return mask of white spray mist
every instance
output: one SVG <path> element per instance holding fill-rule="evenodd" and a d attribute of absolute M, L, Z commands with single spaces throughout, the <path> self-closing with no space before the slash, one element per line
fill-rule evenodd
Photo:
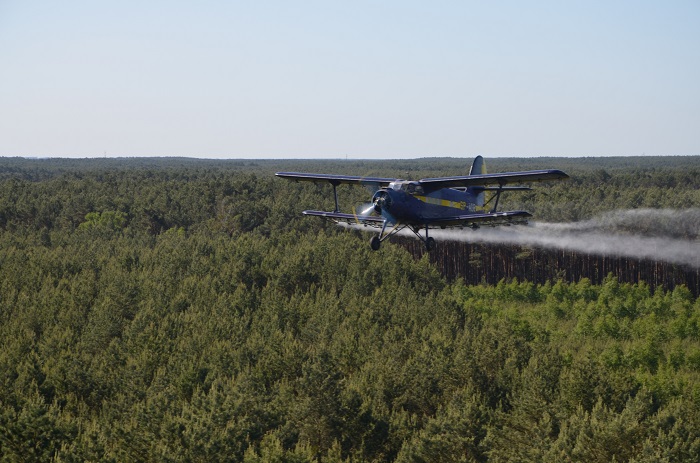
<path fill-rule="evenodd" d="M 668 262 L 700 269 L 700 209 L 672 210 L 666 209 L 613 210 L 588 221 L 567 223 L 533 222 L 526 226 L 494 227 L 482 227 L 476 230 L 467 229 L 431 230 L 430 234 L 438 241 L 443 240 L 477 243 L 509 244 L 533 247 L 571 250 L 587 254 L 630 257 L 642 260 L 651 260 Z M 403 231 L 404 236 L 413 236 L 411 232 Z"/>

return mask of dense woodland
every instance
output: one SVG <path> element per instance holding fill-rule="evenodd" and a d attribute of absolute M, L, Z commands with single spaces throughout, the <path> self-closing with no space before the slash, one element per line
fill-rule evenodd
<path fill-rule="evenodd" d="M 369 235 L 299 214 L 302 209 L 333 207 L 330 192 L 325 186 L 287 182 L 271 175 L 278 169 L 419 178 L 458 174 L 467 171 L 469 161 L 451 158 L 404 161 L 212 161 L 174 159 L 33 160 L 0 158 L 0 461 L 233 461 L 256 462 L 463 461 L 467 462 L 584 461 L 700 461 L 700 299 L 684 284 L 624 283 L 613 273 L 594 281 L 576 272 L 538 282 L 517 278 L 473 284 L 445 275 L 438 257 L 450 247 L 438 247 L 433 256 L 412 252 L 408 244 L 388 243 L 376 254 L 367 245 Z M 567 159 L 551 158 L 487 160 L 489 171 L 558 168 L 572 175 L 568 182 L 538 185 L 532 192 L 504 197 L 503 208 L 528 209 L 540 220 L 579 221 L 616 208 L 700 208 L 700 158 L 696 157 Z M 344 209 L 369 200 L 361 188 L 339 188 Z"/>
<path fill-rule="evenodd" d="M 566 281 L 578 281 L 585 277 L 594 284 L 602 284 L 607 277 L 615 277 L 619 282 L 634 283 L 645 282 L 652 292 L 659 288 L 673 290 L 676 286 L 683 285 L 696 297 L 700 294 L 700 266 L 688 266 L 660 260 L 646 260 L 639 258 L 602 254 L 589 254 L 563 249 L 554 249 L 504 244 L 478 244 L 466 242 L 445 241 L 440 243 L 440 252 L 431 252 L 428 256 L 439 272 L 450 281 L 459 279 L 468 284 L 496 284 L 502 280 L 510 281 L 514 279 L 542 284 L 560 279 Z M 425 246 L 419 241 L 405 236 L 393 240 L 408 249 L 415 258 L 420 258 L 426 253 Z M 700 264 L 700 254 L 697 259 Z"/>

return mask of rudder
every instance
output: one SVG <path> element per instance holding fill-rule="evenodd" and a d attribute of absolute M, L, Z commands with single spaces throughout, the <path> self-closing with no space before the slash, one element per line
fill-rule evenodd
<path fill-rule="evenodd" d="M 473 162 L 470 170 L 468 175 L 481 175 L 487 173 L 484 158 L 480 155 L 478 155 Z M 475 195 L 475 205 L 479 208 L 483 208 L 485 201 L 485 193 L 482 189 L 482 191 Z"/>

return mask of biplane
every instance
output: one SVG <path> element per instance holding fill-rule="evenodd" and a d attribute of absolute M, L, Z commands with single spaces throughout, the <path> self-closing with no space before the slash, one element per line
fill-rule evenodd
<path fill-rule="evenodd" d="M 430 228 L 478 228 L 483 225 L 499 225 L 526 224 L 531 214 L 525 211 L 497 211 L 502 192 L 531 190 L 528 186 L 512 186 L 516 184 L 567 179 L 569 175 L 556 169 L 487 174 L 482 156 L 476 156 L 468 175 L 422 179 L 417 181 L 388 178 L 290 172 L 279 172 L 275 175 L 289 180 L 331 184 L 336 208 L 332 211 L 304 210 L 304 215 L 328 218 L 338 223 L 360 224 L 380 228 L 379 233 L 371 238 L 370 247 L 376 251 L 384 240 L 404 229 L 412 231 L 424 244 L 428 251 L 435 249 L 435 239 L 429 236 Z M 374 192 L 370 204 L 361 211 L 339 212 L 337 186 L 343 184 L 369 186 Z"/>

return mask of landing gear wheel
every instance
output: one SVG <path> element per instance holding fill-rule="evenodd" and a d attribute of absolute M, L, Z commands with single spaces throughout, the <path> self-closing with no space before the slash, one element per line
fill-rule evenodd
<path fill-rule="evenodd" d="M 431 251 L 435 249 L 436 245 L 436 244 L 435 240 L 431 237 L 428 237 L 425 242 L 425 246 L 427 251 Z"/>
<path fill-rule="evenodd" d="M 370 241 L 370 246 L 373 251 L 377 251 L 380 249 L 381 241 L 378 236 L 373 236 Z"/>

